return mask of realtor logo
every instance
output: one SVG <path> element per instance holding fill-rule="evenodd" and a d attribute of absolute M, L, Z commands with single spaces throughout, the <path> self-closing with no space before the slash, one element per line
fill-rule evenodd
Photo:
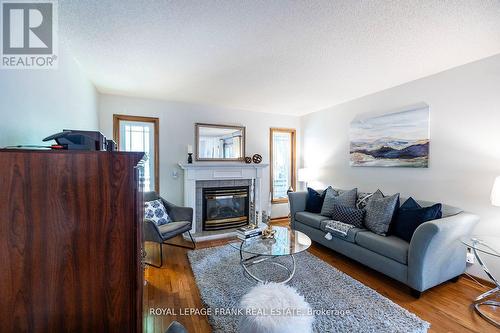
<path fill-rule="evenodd" d="M 2 39 L 2 55 L 1 68 L 8 69 L 18 69 L 57 68 L 57 2 L 52 0 L 39 1 L 11 0 L 3 0 L 1 4 L 2 31 L 1 35 Z"/>

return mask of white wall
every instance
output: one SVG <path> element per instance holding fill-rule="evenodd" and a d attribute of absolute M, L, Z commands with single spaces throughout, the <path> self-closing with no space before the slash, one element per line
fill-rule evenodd
<path fill-rule="evenodd" d="M 500 175 L 500 55 L 463 66 L 371 95 L 328 109 L 310 114 L 302 118 L 303 165 L 319 169 L 317 186 L 331 184 L 343 188 L 357 187 L 361 190 L 372 191 L 379 188 L 386 193 L 399 192 L 403 195 L 451 204 L 480 215 L 481 221 L 475 231 L 477 234 L 500 235 L 500 207 L 491 207 L 489 199 L 490 192 L 495 176 Z M 430 168 L 425 169 L 349 167 L 349 124 L 358 113 L 389 111 L 424 101 L 430 106 L 431 124 Z M 500 274 L 500 262 L 491 260 L 496 270 Z M 475 266 L 472 273 L 481 274 Z"/>
<path fill-rule="evenodd" d="M 42 139 L 63 129 L 79 129 L 98 130 L 97 103 L 97 93 L 94 87 L 82 72 L 77 64 L 70 55 L 61 48 L 61 52 L 59 56 L 59 68 L 55 70 L 0 70 L 0 147 L 23 144 L 43 144 Z"/>
<path fill-rule="evenodd" d="M 298 128 L 300 123 L 299 117 L 245 111 L 224 109 L 207 106 L 119 96 L 111 95 L 100 95 L 100 128 L 104 135 L 112 137 L 113 131 L 113 114 L 119 114 L 158 117 L 160 121 L 160 191 L 162 196 L 176 204 L 183 204 L 183 172 L 178 166 L 178 162 L 187 160 L 187 144 L 194 145 L 194 126 L 196 122 L 222 124 L 246 125 L 246 151 L 247 157 L 259 152 L 263 157 L 263 163 L 269 163 L 269 128 L 274 127 Z M 286 216 L 288 212 L 288 204 L 273 205 L 272 217 Z M 268 170 L 263 181 L 263 195 L 267 198 L 270 190 Z M 173 171 L 179 173 L 178 179 L 172 176 Z M 296 134 L 300 138 L 300 130 Z M 296 145 L 300 146 L 300 140 Z"/>

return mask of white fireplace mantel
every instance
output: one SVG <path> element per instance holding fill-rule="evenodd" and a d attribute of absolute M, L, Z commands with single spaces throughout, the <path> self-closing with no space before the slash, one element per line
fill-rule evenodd
<path fill-rule="evenodd" d="M 254 180 L 255 188 L 255 195 L 254 202 L 256 211 L 261 211 L 262 203 L 262 188 L 261 181 L 262 183 L 263 170 L 270 166 L 267 164 L 249 164 L 234 162 L 200 162 L 191 164 L 185 163 L 179 163 L 180 168 L 184 169 L 184 205 L 193 208 L 195 218 L 197 209 L 196 196 L 196 182 L 210 180 L 236 180 L 247 179 Z M 196 230 L 196 223 L 193 223 L 192 234 L 200 233 L 203 230 Z"/>

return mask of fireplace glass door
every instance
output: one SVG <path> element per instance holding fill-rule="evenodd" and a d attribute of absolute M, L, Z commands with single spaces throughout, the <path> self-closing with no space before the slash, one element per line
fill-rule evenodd
<path fill-rule="evenodd" d="M 234 228 L 247 225 L 249 221 L 248 217 L 249 207 L 249 186 L 243 186 L 241 187 L 207 188 L 203 189 L 203 230 L 217 230 Z"/>

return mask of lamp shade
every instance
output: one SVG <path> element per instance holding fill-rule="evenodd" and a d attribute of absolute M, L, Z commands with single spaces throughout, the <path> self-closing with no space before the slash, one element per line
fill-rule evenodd
<path fill-rule="evenodd" d="M 298 171 L 298 181 L 301 182 L 307 182 L 311 180 L 311 169 L 307 168 L 300 168 Z"/>
<path fill-rule="evenodd" d="M 491 204 L 495 206 L 499 206 L 500 208 L 500 176 L 496 178 L 492 189 L 491 196 Z"/>

